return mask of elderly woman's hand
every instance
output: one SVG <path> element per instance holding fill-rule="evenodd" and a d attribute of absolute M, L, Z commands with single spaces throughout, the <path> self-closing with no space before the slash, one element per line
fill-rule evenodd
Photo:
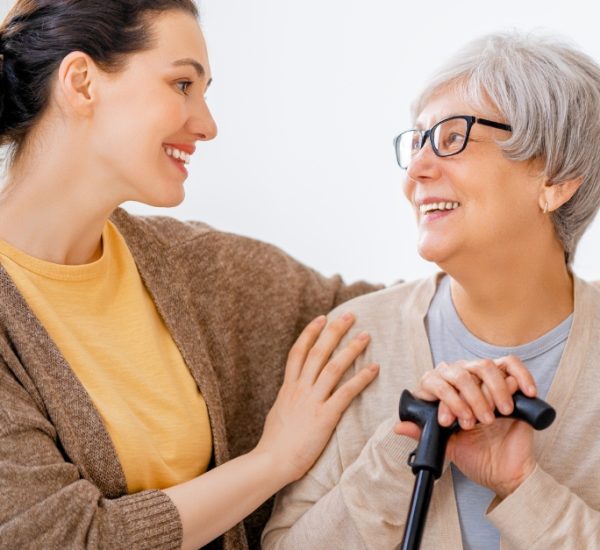
<path fill-rule="evenodd" d="M 511 414 L 513 407 L 512 394 L 518 389 L 531 398 L 536 395 L 536 387 L 534 379 L 520 359 L 514 356 L 506 356 L 498 359 L 485 359 L 469 361 L 460 361 L 453 363 L 441 363 L 434 369 L 426 373 L 413 393 L 416 397 L 427 400 L 440 400 L 438 420 L 441 426 L 450 426 L 457 418 L 461 427 L 466 430 L 473 428 L 478 420 L 481 424 L 491 424 L 494 420 L 494 410 L 498 409 L 502 414 Z"/>
<path fill-rule="evenodd" d="M 527 423 L 509 419 L 496 419 L 493 410 L 497 409 L 503 414 L 510 414 L 513 409 L 512 394 L 519 389 L 526 395 L 532 397 L 536 394 L 535 381 L 525 366 L 517 357 L 509 356 L 492 360 L 460 361 L 452 364 L 442 363 L 423 376 L 418 387 L 412 393 L 417 397 L 428 400 L 440 400 L 438 422 L 447 427 L 457 419 L 462 429 L 449 440 L 446 458 L 453 461 L 462 472 L 474 482 L 487 487 L 503 498 L 517 488 L 534 469 L 536 463 L 533 451 L 533 430 Z M 413 423 L 401 422 L 396 427 L 396 433 L 418 438 L 419 430 Z"/>

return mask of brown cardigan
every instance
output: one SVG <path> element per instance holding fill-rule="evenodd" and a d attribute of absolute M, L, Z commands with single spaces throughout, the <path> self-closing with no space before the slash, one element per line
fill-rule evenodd
<path fill-rule="evenodd" d="M 281 382 L 287 353 L 299 332 L 311 319 L 352 297 L 374 289 L 370 284 L 344 285 L 339 277 L 327 278 L 302 265 L 271 245 L 214 230 L 201 223 L 185 223 L 162 217 L 136 218 L 119 209 L 111 217 L 129 245 L 141 276 L 208 405 L 214 443 L 214 465 L 251 450 L 260 437 L 263 422 Z M 183 533 L 177 510 L 163 491 L 153 490 L 127 495 L 125 477 L 108 434 L 86 391 L 23 299 L 4 269 L 0 267 L 0 548 L 180 548 Z M 229 549 L 259 548 L 260 533 L 270 511 L 270 502 L 208 546 Z"/>

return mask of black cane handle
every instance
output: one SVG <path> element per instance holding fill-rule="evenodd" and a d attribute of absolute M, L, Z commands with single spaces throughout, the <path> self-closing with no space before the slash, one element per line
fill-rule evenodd
<path fill-rule="evenodd" d="M 437 418 L 439 401 L 434 402 L 422 400 L 414 397 L 408 390 L 404 390 L 401 396 L 399 408 L 399 413 L 401 421 L 411 421 L 419 425 L 422 431 L 417 448 L 410 456 L 409 462 L 414 474 L 423 469 L 431 471 L 437 480 L 442 472 L 446 448 L 449 437 L 460 428 L 457 421 L 449 427 L 443 427 L 438 424 Z M 498 417 L 509 417 L 525 421 L 537 430 L 542 430 L 551 425 L 555 418 L 556 414 L 555 410 L 543 400 L 536 398 L 530 398 L 517 391 L 513 396 L 514 408 L 510 415 L 504 415 L 496 410 L 494 414 Z"/>
<path fill-rule="evenodd" d="M 544 401 L 538 398 L 531 398 L 526 396 L 518 390 L 513 396 L 514 409 L 512 413 L 508 415 L 502 415 L 496 409 L 495 413 L 496 417 L 508 417 L 518 419 L 526 422 L 532 426 L 535 430 L 544 430 L 552 424 L 556 416 L 556 412 L 554 408 Z"/>

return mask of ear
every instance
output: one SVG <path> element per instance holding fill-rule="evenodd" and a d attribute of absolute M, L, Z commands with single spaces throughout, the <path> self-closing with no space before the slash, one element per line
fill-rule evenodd
<path fill-rule="evenodd" d="M 58 73 L 58 80 L 57 84 L 61 92 L 64 104 L 76 112 L 84 116 L 90 113 L 95 100 L 95 79 L 98 75 L 98 68 L 89 55 L 79 51 L 75 51 L 68 54 L 61 62 Z"/>
<path fill-rule="evenodd" d="M 553 212 L 569 201 L 581 185 L 583 181 L 583 176 L 576 178 L 562 181 L 562 182 L 553 184 L 546 182 L 540 194 L 540 206 L 541 210 L 547 209 L 548 212 Z"/>

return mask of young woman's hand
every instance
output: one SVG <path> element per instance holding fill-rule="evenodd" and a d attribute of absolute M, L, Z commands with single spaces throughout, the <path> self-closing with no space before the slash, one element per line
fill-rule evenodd
<path fill-rule="evenodd" d="M 450 364 L 442 363 L 432 371 L 423 376 L 418 387 L 413 394 L 422 399 L 440 401 L 438 420 L 441 425 L 449 426 L 457 418 L 462 429 L 449 440 L 446 458 L 454 462 L 463 473 L 473 481 L 494 491 L 501 497 L 505 497 L 518 487 L 534 469 L 536 462 L 533 450 L 533 430 L 527 423 L 509 419 L 495 419 L 493 410 L 497 409 L 503 414 L 510 414 L 513 409 L 512 394 L 519 389 L 527 396 L 532 397 L 536 394 L 535 382 L 526 367 L 517 357 L 508 356 L 499 359 L 491 360 L 463 361 Z M 395 427 L 396 433 L 418 438 L 420 429 L 412 423 L 402 422 Z"/>
<path fill-rule="evenodd" d="M 342 414 L 352 401 L 377 375 L 378 365 L 370 365 L 356 374 L 336 389 L 340 379 L 369 343 L 369 335 L 361 333 L 352 338 L 345 347 L 332 356 L 340 341 L 354 323 L 353 314 L 346 313 L 333 321 L 326 327 L 326 317 L 318 317 L 306 327 L 290 351 L 286 367 L 284 381 L 277 398 L 267 417 L 263 433 L 255 451 L 269 453 L 277 468 L 289 482 L 299 479 L 313 464 L 322 452 Z"/>
<path fill-rule="evenodd" d="M 183 529 L 183 549 L 202 547 L 240 521 L 287 484 L 301 477 L 316 460 L 327 443 L 341 415 L 351 402 L 377 375 L 378 366 L 372 365 L 360 371 L 336 388 L 344 374 L 369 343 L 367 334 L 358 334 L 332 356 L 343 336 L 348 332 L 354 321 L 353 315 L 345 314 L 325 327 L 326 317 L 316 318 L 302 333 L 290 351 L 286 367 L 284 381 L 277 398 L 267 417 L 263 433 L 258 445 L 251 451 L 222 464 L 195 478 L 163 490 L 173 502 L 179 513 Z"/>

